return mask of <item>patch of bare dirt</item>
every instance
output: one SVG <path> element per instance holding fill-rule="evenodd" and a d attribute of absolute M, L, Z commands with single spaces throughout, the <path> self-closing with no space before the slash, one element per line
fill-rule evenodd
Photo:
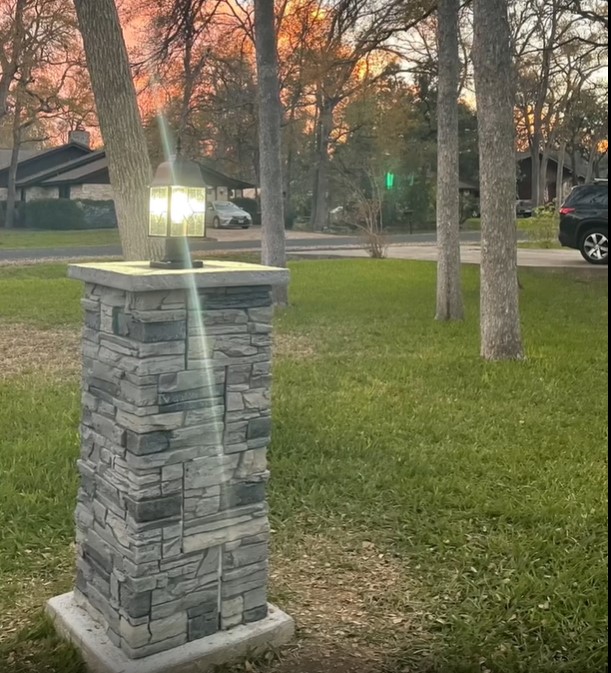
<path fill-rule="evenodd" d="M 243 671 L 257 673 L 264 670 L 277 673 L 384 673 L 379 661 L 369 661 L 364 657 L 355 652 L 352 652 L 335 647 L 323 649 L 317 643 L 302 643 L 280 655 L 275 664 L 265 669 L 257 667 L 249 663 L 243 665 Z"/>
<path fill-rule="evenodd" d="M 0 648 L 5 642 L 20 638 L 20 633 L 31 630 L 33 620 L 47 600 L 67 590 L 72 582 L 75 553 L 75 544 L 70 544 L 61 551 L 46 549 L 35 551 L 26 549 L 19 553 L 15 562 L 15 572 L 0 577 Z M 21 553 L 28 558 L 27 565 L 31 570 L 28 575 L 22 575 L 19 569 Z M 36 555 L 36 561 L 32 564 L 31 557 Z"/>
<path fill-rule="evenodd" d="M 329 535 L 308 536 L 290 550 L 277 549 L 273 552 L 271 580 L 272 592 L 280 606 L 295 618 L 298 630 L 298 638 L 295 644 L 262 662 L 247 662 L 231 672 L 266 673 L 387 673 L 395 670 L 390 662 L 408 638 L 417 643 L 419 651 L 423 653 L 430 647 L 431 639 L 426 630 L 424 610 L 417 598 L 417 591 L 400 559 L 385 552 L 369 541 L 347 537 L 343 531 L 335 537 L 331 530 Z"/>
<path fill-rule="evenodd" d="M 80 334 L 78 330 L 70 329 L 41 329 L 28 325 L 0 324 L 0 381 L 16 376 L 31 373 L 56 376 L 63 380 L 67 380 L 78 376 L 80 371 Z M 307 338 L 296 335 L 277 335 L 274 340 L 274 352 L 279 357 L 298 359 L 315 357 L 314 347 Z"/>
<path fill-rule="evenodd" d="M 274 336 L 274 355 L 281 358 L 300 359 L 313 358 L 316 354 L 314 346 L 308 338 L 300 335 L 290 334 L 280 334 L 276 333 Z"/>
<path fill-rule="evenodd" d="M 73 329 L 53 329 L 45 330 L 26 325 L 0 324 L 0 381 L 16 376 L 31 373 L 42 375 L 52 375 L 64 381 L 78 377 L 80 370 L 80 333 Z"/>

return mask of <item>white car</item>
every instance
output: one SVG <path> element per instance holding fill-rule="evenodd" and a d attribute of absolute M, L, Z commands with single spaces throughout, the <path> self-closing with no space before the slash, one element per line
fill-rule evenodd
<path fill-rule="evenodd" d="M 248 229 L 252 224 L 252 218 L 250 214 L 229 201 L 216 201 L 208 203 L 206 217 L 206 224 L 216 229 L 221 228 L 237 228 Z"/>

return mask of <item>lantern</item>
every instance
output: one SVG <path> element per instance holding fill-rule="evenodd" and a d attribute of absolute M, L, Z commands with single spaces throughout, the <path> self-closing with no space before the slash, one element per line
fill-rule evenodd
<path fill-rule="evenodd" d="M 188 238 L 205 238 L 206 200 L 206 187 L 198 164 L 180 157 L 176 157 L 160 165 L 154 177 L 150 191 L 149 236 L 167 239 L 165 259 L 160 262 L 151 262 L 151 266 L 156 268 L 179 269 L 201 267 L 202 262 L 191 262 L 188 244 Z"/>

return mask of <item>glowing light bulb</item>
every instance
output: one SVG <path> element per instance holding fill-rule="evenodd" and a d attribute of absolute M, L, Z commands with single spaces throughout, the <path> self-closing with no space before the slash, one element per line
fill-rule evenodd
<path fill-rule="evenodd" d="M 150 211 L 152 215 L 158 216 L 162 216 L 166 213 L 167 209 L 167 198 L 155 197 L 151 199 L 150 207 Z"/>
<path fill-rule="evenodd" d="M 171 209 L 171 217 L 173 223 L 180 223 L 187 219 L 190 216 L 192 212 L 187 192 L 184 188 L 173 188 L 172 192 Z"/>

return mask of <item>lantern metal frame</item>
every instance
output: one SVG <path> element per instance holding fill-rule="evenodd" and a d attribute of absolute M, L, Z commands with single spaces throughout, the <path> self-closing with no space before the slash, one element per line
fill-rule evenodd
<path fill-rule="evenodd" d="M 206 226 L 207 189 L 198 163 L 176 156 L 160 165 L 151 184 L 149 198 L 149 236 L 153 238 L 165 238 L 166 244 L 164 260 L 151 262 L 151 268 L 176 269 L 202 268 L 203 262 L 191 260 L 188 238 L 205 238 Z"/>

